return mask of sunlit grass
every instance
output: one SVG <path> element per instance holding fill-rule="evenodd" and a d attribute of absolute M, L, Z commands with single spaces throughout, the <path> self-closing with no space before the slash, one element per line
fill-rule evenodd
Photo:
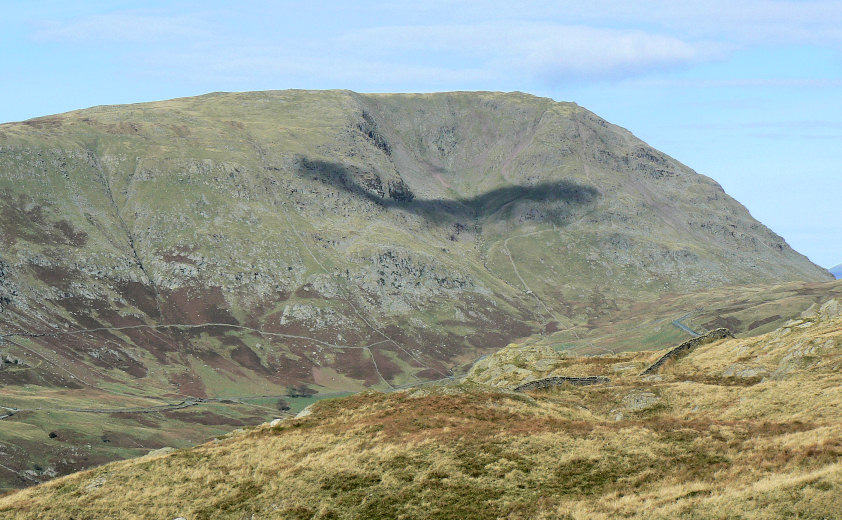
<path fill-rule="evenodd" d="M 842 390 L 842 320 L 806 320 L 809 325 L 754 338 L 722 341 L 703 346 L 664 369 L 660 381 L 643 381 L 622 371 L 611 384 L 520 394 L 469 383 L 385 394 L 370 392 L 315 403 L 309 416 L 244 430 L 192 449 L 111 464 L 0 498 L 0 513 L 10 518 L 246 518 L 608 518 L 833 518 L 842 508 Z M 617 364 L 645 364 L 653 353 L 565 360 L 567 370 L 611 371 Z M 735 385 L 721 371 L 734 363 L 779 369 L 779 377 Z M 628 396 L 652 395 L 656 402 L 638 406 Z M 791 360 L 806 353 L 815 357 L 806 365 Z"/>

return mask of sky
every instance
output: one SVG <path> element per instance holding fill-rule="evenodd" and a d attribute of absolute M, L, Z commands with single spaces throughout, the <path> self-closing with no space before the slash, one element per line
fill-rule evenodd
<path fill-rule="evenodd" d="M 362 92 L 424 92 L 458 90 L 522 91 L 563 101 L 574 101 L 717 182 L 760 220 L 819 265 L 830 268 L 842 260 L 842 1 L 699 0 L 695 2 L 655 1 L 420 1 L 406 2 L 346 1 L 300 2 L 284 1 L 28 1 L 0 0 L 0 122 L 13 121 L 97 105 L 142 102 L 214 92 L 296 88 L 313 89 L 345 88 Z"/>

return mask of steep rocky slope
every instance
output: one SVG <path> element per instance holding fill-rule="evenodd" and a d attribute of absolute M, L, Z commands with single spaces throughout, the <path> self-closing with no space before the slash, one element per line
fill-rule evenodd
<path fill-rule="evenodd" d="M 314 404 L 309 415 L 239 431 L 192 449 L 111 464 L 0 498 L 0 513 L 10 518 L 289 518 L 560 518 L 564 519 L 653 518 L 834 518 L 842 508 L 842 371 L 842 302 L 833 299 L 768 334 L 751 338 L 722 340 L 699 346 L 651 376 L 638 375 L 660 352 L 578 358 L 511 347 L 499 353 L 472 379 L 488 382 L 491 386 L 464 384 L 383 394 L 370 392 Z M 512 383 L 548 374 L 607 375 L 611 382 L 587 387 L 563 386 L 550 391 L 519 393 L 504 390 Z M 511 378 L 486 378 L 492 367 Z"/>
<path fill-rule="evenodd" d="M 271 416 L 284 396 L 391 388 L 448 377 L 478 357 L 525 337 L 560 339 L 621 310 L 633 312 L 641 302 L 727 285 L 829 280 L 828 275 L 755 220 L 716 184 L 577 105 L 515 93 L 459 93 L 412 95 L 363 95 L 345 91 L 286 91 L 211 95 L 153 103 L 94 108 L 0 126 L 0 356 L 13 360 L 0 370 L 7 410 L 1 439 L 10 457 L 0 470 L 0 487 L 28 484 L 76 468 L 207 435 Z M 197 398 L 226 398 L 213 407 Z M 165 442 L 154 435 L 163 429 L 174 436 Z M 174 408 L 184 403 L 204 410 Z"/>

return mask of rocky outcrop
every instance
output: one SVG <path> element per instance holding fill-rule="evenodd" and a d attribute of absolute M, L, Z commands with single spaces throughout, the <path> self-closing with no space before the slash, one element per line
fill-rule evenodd
<path fill-rule="evenodd" d="M 2 370 L 5 366 L 10 365 L 25 366 L 25 363 L 21 360 L 7 353 L 0 353 L 0 370 Z"/>
<path fill-rule="evenodd" d="M 513 390 L 522 392 L 532 390 L 537 390 L 553 388 L 567 384 L 575 386 L 586 386 L 611 382 L 609 378 L 600 376 L 578 377 L 574 377 L 556 376 L 533 381 L 518 386 Z"/>
<path fill-rule="evenodd" d="M 668 360 L 675 359 L 688 353 L 693 349 L 701 345 L 707 344 L 721 339 L 734 337 L 732 333 L 726 328 L 718 328 L 703 335 L 686 341 L 668 352 L 640 374 L 642 376 L 656 373 Z"/>

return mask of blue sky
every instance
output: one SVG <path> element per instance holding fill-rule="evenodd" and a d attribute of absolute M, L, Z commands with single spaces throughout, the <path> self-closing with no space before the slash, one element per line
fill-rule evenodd
<path fill-rule="evenodd" d="M 366 92 L 466 90 L 519 90 L 560 100 L 577 102 L 718 182 L 757 217 L 815 262 L 828 268 L 842 262 L 842 7 L 842 1 L 701 1 L 575 2 L 561 0 L 513 3 L 497 1 L 355 2 L 164 2 L 113 1 L 65 2 L 0 0 L 0 121 L 12 121 L 96 105 L 147 101 L 212 92 L 296 88 L 345 88 Z"/>

